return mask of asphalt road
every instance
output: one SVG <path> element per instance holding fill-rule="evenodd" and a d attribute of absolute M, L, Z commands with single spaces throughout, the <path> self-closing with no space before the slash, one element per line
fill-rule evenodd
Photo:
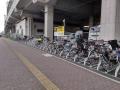
<path fill-rule="evenodd" d="M 17 42 L 12 41 L 4 38 L 0 38 L 0 90 L 120 90 L 120 83 L 115 82 L 109 79 L 105 78 L 101 76 L 79 67 L 54 56 L 48 54 L 37 49 L 23 45 Z"/>

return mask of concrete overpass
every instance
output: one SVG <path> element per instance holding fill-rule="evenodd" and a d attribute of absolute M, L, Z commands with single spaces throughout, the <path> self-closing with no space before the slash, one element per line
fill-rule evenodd
<path fill-rule="evenodd" d="M 119 32 L 120 26 L 119 18 L 120 16 L 119 7 L 120 1 L 118 0 L 10 0 L 9 4 L 8 5 L 8 12 L 5 25 L 5 29 L 6 31 L 10 29 L 8 28 L 12 28 L 12 31 L 14 31 L 13 28 L 14 28 L 14 24 L 20 21 L 24 18 L 26 18 L 27 21 L 25 22 L 28 22 L 28 28 L 29 34 L 30 36 L 33 32 L 34 31 L 32 23 L 35 21 L 39 21 L 44 23 L 44 32 L 45 36 L 50 37 L 52 40 L 53 34 L 53 26 L 56 24 L 62 24 L 62 21 L 65 17 L 67 25 L 79 27 L 86 25 L 92 26 L 95 25 L 101 24 L 101 39 L 108 40 L 116 39 L 120 40 Z M 109 36 L 108 34 L 109 32 Z"/>

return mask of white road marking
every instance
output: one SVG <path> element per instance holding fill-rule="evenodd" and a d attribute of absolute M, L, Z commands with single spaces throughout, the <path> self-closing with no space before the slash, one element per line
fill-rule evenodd
<path fill-rule="evenodd" d="M 42 54 L 43 56 L 48 57 L 52 57 L 53 55 L 46 53 L 48 54 Z"/>
<path fill-rule="evenodd" d="M 81 68 L 95 74 L 102 77 L 112 81 L 113 82 L 120 84 L 120 81 L 118 81 L 114 79 L 113 79 L 101 74 L 91 70 L 81 66 L 71 62 L 61 58 L 54 55 L 51 56 L 55 56 L 53 57 L 60 59 L 63 61 L 73 65 Z M 58 60 L 57 59 L 57 61 L 58 61 Z"/>

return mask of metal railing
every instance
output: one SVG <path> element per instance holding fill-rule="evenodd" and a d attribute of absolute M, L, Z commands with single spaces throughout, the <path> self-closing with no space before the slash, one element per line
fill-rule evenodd
<path fill-rule="evenodd" d="M 8 14 L 10 10 L 12 5 L 15 0 L 9 0 L 7 8 L 7 14 Z"/>

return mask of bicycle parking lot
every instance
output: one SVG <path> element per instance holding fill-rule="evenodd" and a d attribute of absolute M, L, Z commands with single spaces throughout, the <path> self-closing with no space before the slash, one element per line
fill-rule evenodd
<path fill-rule="evenodd" d="M 41 50 L 56 56 L 64 59 L 73 63 L 81 65 L 87 68 L 89 68 L 98 72 L 103 73 L 103 74 L 112 78 L 118 78 L 119 80 L 120 74 L 120 67 L 119 52 L 119 48 L 120 47 L 116 48 L 116 51 L 112 49 L 112 46 L 108 43 L 110 42 L 105 42 L 101 40 L 95 41 L 83 41 L 79 46 L 79 47 L 75 44 L 77 43 L 72 43 L 71 41 L 62 39 L 60 40 L 51 42 L 48 38 L 43 38 L 43 41 L 39 42 L 38 40 L 34 38 L 29 38 L 31 39 L 24 40 L 21 42 L 27 45 Z M 115 42 L 117 41 L 112 41 Z"/>
<path fill-rule="evenodd" d="M 11 50 L 16 50 L 18 52 L 27 59 L 34 65 L 43 73 L 61 90 L 96 90 L 119 90 L 119 81 L 103 75 L 97 72 L 83 67 L 84 66 L 77 65 L 72 62 L 72 63 L 65 59 L 61 59 L 60 57 L 49 54 L 41 50 L 31 47 L 24 45 L 19 42 L 15 42 L 10 40 L 3 40 L 5 48 L 1 47 L 4 48 L 2 49 L 7 48 L 3 51 L 8 50 L 10 50 L 9 53 Z M 15 58 L 16 65 L 20 67 L 23 67 L 22 63 L 20 64 L 17 62 L 20 60 L 16 59 Z M 25 74 L 23 78 L 28 76 L 27 75 L 26 72 L 24 72 Z M 6 47 L 6 42 L 10 48 Z M 25 70 L 30 70 L 27 68 L 25 68 Z M 18 70 L 19 69 L 14 69 L 14 71 Z M 18 73 L 16 72 L 12 73 L 14 74 Z M 14 85 L 14 83 L 11 83 L 11 85 Z M 32 87 L 36 88 L 36 85 Z M 27 87 L 31 87 L 28 85 L 27 85 Z M 10 79 L 7 76 L 8 80 Z M 11 68 L 13 67 L 9 67 L 7 68 Z M 42 87 L 41 85 L 38 87 Z M 32 74 L 31 72 L 30 77 Z M 19 86 L 18 84 L 16 87 Z M 11 63 L 15 64 L 12 62 L 11 62 Z M 2 64 L 4 65 L 3 62 Z M 38 81 L 38 83 L 37 86 L 39 83 Z M 21 88 L 20 86 L 19 89 Z M 5 75 L 4 77 L 6 77 Z M 36 81 L 35 79 L 34 81 Z M 14 79 L 13 80 L 14 82 Z M 24 87 L 23 88 L 24 90 Z"/>

